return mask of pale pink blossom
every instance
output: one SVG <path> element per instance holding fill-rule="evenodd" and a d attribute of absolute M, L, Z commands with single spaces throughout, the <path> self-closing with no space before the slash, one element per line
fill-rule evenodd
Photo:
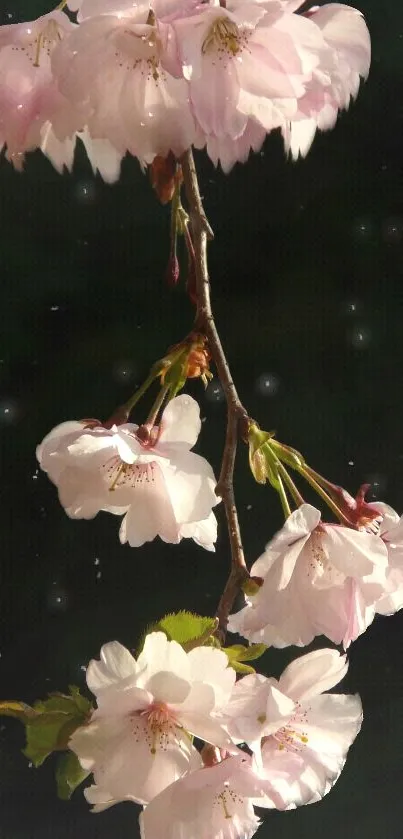
<path fill-rule="evenodd" d="M 90 661 L 87 671 L 87 685 L 97 698 L 97 707 L 89 724 L 78 729 L 70 740 L 70 747 L 78 756 L 82 766 L 93 773 L 95 784 L 85 791 L 86 798 L 99 811 L 125 798 L 145 804 L 185 773 L 201 765 L 200 757 L 191 740 L 191 734 L 221 748 L 231 748 L 232 743 L 218 714 L 227 703 L 235 681 L 235 671 L 228 666 L 228 659 L 224 652 L 210 647 L 198 647 L 186 653 L 176 641 L 168 641 L 164 633 L 155 632 L 146 636 L 143 649 L 136 661 L 129 651 L 116 641 L 102 646 L 100 661 Z"/>
<path fill-rule="evenodd" d="M 215 765 L 201 768 L 188 774 L 165 789 L 145 807 L 140 817 L 141 839 L 177 839 L 177 837 L 196 837 L 200 839 L 250 839 L 259 827 L 260 821 L 254 811 L 254 801 L 262 806 L 262 801 L 268 801 L 267 795 L 270 788 L 268 783 L 254 771 L 251 758 L 247 755 L 240 752 L 235 756 L 228 756 Z M 271 801 L 271 807 L 276 805 Z"/>
<path fill-rule="evenodd" d="M 369 33 L 364 19 L 361 13 L 352 7 L 337 3 L 332 3 L 319 7 L 313 7 L 307 14 L 311 22 L 317 26 L 323 36 L 327 49 L 323 54 L 323 60 L 313 72 L 312 78 L 306 88 L 306 94 L 298 101 L 298 113 L 284 125 L 282 130 L 286 148 L 294 159 L 306 155 L 313 141 L 317 129 L 324 131 L 334 128 L 339 110 L 348 108 L 351 100 L 357 97 L 361 78 L 366 79 L 369 72 L 371 56 L 371 45 Z"/>
<path fill-rule="evenodd" d="M 73 25 L 62 11 L 57 10 L 27 23 L 5 25 L 0 28 L 0 130 L 7 145 L 7 153 L 10 160 L 18 161 L 24 153 L 40 145 L 40 133 L 43 125 L 53 118 L 61 118 L 65 125 L 68 134 L 69 122 L 74 115 L 70 105 L 59 92 L 51 74 L 50 65 L 50 56 L 56 44 L 65 37 L 73 29 Z"/>
<path fill-rule="evenodd" d="M 114 14 L 102 14 L 85 18 L 68 39 L 64 39 L 52 55 L 52 68 L 62 93 L 83 113 L 92 137 L 109 140 L 122 154 L 128 151 L 144 163 L 151 163 L 156 155 L 165 156 L 171 151 L 178 156 L 191 146 L 197 135 L 195 121 L 190 111 L 187 84 L 183 78 L 177 51 L 175 31 L 170 23 L 158 18 L 158 1 L 151 13 L 148 5 L 125 8 Z"/>
<path fill-rule="evenodd" d="M 37 450 L 37 458 L 42 468 L 57 487 L 61 503 L 70 517 L 91 519 L 101 510 L 124 516 L 120 530 L 120 540 L 136 547 L 159 536 L 163 541 L 177 543 L 183 538 L 192 538 L 208 550 L 213 550 L 217 534 L 216 520 L 212 508 L 219 500 L 215 493 L 216 481 L 211 467 L 205 459 L 189 450 L 195 445 L 201 426 L 199 406 L 189 395 L 181 395 L 172 400 L 164 410 L 159 428 L 152 429 L 152 443 L 144 442 L 136 433 L 139 427 L 131 422 L 108 429 L 100 425 L 89 428 L 78 422 L 61 423 L 47 435 Z"/>
<path fill-rule="evenodd" d="M 378 512 L 381 517 L 379 534 L 386 546 L 388 553 L 387 592 L 376 604 L 376 612 L 385 615 L 390 615 L 403 608 L 403 520 L 393 508 L 383 502 L 371 502 L 368 506 Z"/>
<path fill-rule="evenodd" d="M 258 674 L 247 675 L 236 683 L 225 711 L 228 731 L 237 742 L 245 742 L 255 753 L 257 771 L 271 783 L 274 797 L 276 790 L 286 809 L 320 800 L 327 793 L 339 776 L 345 762 L 348 750 L 359 731 L 362 719 L 361 703 L 358 696 L 323 693 L 335 686 L 346 674 L 348 667 L 346 657 L 331 649 L 321 649 L 296 659 L 285 669 L 279 680 Z"/>
<path fill-rule="evenodd" d="M 270 0 L 265 4 L 230 0 L 224 9 L 217 4 L 201 6 L 198 14 L 174 21 L 184 76 L 189 82 L 189 93 L 193 112 L 207 143 L 208 153 L 224 162 L 223 167 L 227 171 L 233 158 L 240 154 L 240 159 L 245 159 L 250 148 L 258 147 L 263 141 L 265 133 L 282 126 L 297 113 L 298 99 L 304 95 L 306 87 L 319 60 L 318 54 L 323 46 L 323 39 L 319 29 L 307 19 L 283 11 L 276 0 Z M 261 132 L 254 131 L 251 143 L 248 137 L 255 122 L 260 126 Z"/>
<path fill-rule="evenodd" d="M 119 176 L 121 156 L 109 143 L 92 141 L 86 131 L 82 114 L 61 94 L 51 73 L 50 58 L 55 47 L 74 30 L 74 26 L 63 12 L 58 9 L 33 21 L 19 24 L 12 24 L 0 27 L 0 126 L 1 144 L 7 147 L 6 156 L 17 169 L 22 169 L 26 153 L 39 147 L 59 172 L 72 168 L 77 136 L 83 141 L 94 172 L 98 170 L 107 182 L 112 182 Z"/>
<path fill-rule="evenodd" d="M 293 645 L 303 646 L 310 643 L 315 636 L 323 634 L 337 644 L 343 643 L 345 648 L 363 632 L 373 620 L 377 602 L 387 590 L 388 551 L 382 539 L 370 533 L 321 522 L 320 512 L 308 504 L 304 504 L 290 515 L 283 527 L 267 546 L 264 553 L 251 568 L 251 575 L 263 578 L 263 584 L 256 594 L 248 598 L 247 606 L 229 618 L 229 629 L 242 635 L 251 641 L 259 641 L 278 647 Z"/>

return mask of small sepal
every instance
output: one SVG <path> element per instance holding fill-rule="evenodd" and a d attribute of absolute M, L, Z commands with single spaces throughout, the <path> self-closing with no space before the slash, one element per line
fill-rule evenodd
<path fill-rule="evenodd" d="M 265 644 L 252 644 L 247 647 L 241 644 L 231 645 L 231 646 L 222 648 L 229 660 L 229 664 L 237 673 L 247 674 L 254 673 L 255 669 L 251 666 L 244 663 L 246 661 L 250 661 L 258 659 L 265 653 L 268 648 Z"/>
<path fill-rule="evenodd" d="M 266 432 L 261 430 L 256 423 L 250 423 L 248 429 L 249 461 L 251 471 L 257 483 L 264 484 L 269 480 L 272 482 L 272 471 L 267 444 L 274 437 L 274 432 Z"/>

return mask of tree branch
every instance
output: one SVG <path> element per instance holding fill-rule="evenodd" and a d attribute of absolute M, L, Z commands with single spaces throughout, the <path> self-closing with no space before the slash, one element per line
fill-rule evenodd
<path fill-rule="evenodd" d="M 227 421 L 226 436 L 221 469 L 216 492 L 222 499 L 226 514 L 231 552 L 231 571 L 218 605 L 216 615 L 219 621 L 217 633 L 224 640 L 229 614 L 242 583 L 248 576 L 244 555 L 233 486 L 234 470 L 238 435 L 246 430 L 248 415 L 238 395 L 215 323 L 210 296 L 210 284 L 207 262 L 207 243 L 213 234 L 205 214 L 200 194 L 196 170 L 192 151 L 188 150 L 181 159 L 184 184 L 188 204 L 195 258 L 197 310 L 195 327 L 206 335 L 210 351 L 217 369 L 218 376 L 224 392 L 227 406 Z"/>

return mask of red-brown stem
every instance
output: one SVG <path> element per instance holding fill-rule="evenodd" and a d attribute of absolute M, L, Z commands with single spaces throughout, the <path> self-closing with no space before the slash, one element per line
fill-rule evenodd
<path fill-rule="evenodd" d="M 241 585 L 248 576 L 244 555 L 233 486 L 234 468 L 238 436 L 248 419 L 247 413 L 238 395 L 216 326 L 212 309 L 210 295 L 210 284 L 207 262 L 207 242 L 213 235 L 205 214 L 200 194 L 196 170 L 192 151 L 188 150 L 182 157 L 181 162 L 185 189 L 188 204 L 195 258 L 197 309 L 195 329 L 202 331 L 207 337 L 209 349 L 217 369 L 218 376 L 223 389 L 227 405 L 227 419 L 226 436 L 221 469 L 216 492 L 222 499 L 226 514 L 231 553 L 231 570 L 217 608 L 216 615 L 219 621 L 217 633 L 222 641 L 225 637 L 228 617 Z"/>

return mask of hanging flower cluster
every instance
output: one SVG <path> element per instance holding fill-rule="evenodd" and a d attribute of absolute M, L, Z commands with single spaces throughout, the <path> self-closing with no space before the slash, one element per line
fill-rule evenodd
<path fill-rule="evenodd" d="M 357 10 L 336 2 L 298 14 L 299 0 L 229 0 L 221 5 L 217 0 L 160 0 L 143 4 L 127 0 L 71 0 L 66 5 L 77 15 L 75 24 L 63 9 L 66 4 L 32 22 L 0 26 L 0 149 L 4 144 L 8 159 L 20 169 L 26 152 L 40 147 L 59 171 L 72 165 L 76 139 L 81 138 L 93 167 L 109 182 L 118 178 L 121 159 L 128 151 L 144 165 L 171 152 L 179 158 L 189 147 L 205 148 L 212 161 L 228 172 L 236 161 L 245 161 L 251 150 L 260 150 L 266 135 L 276 128 L 282 133 L 286 150 L 295 158 L 307 154 L 317 130 L 332 129 L 340 109 L 345 109 L 357 94 L 361 78 L 367 77 L 370 63 L 370 39 L 364 19 Z"/>
<path fill-rule="evenodd" d="M 69 744 L 84 769 L 92 773 L 95 783 L 85 789 L 85 796 L 97 813 L 123 800 L 138 802 L 145 808 L 139 819 L 143 839 L 171 839 L 185 834 L 203 839 L 240 839 L 254 835 L 260 823 L 253 807 L 287 809 L 316 801 L 328 792 L 339 776 L 349 748 L 360 729 L 362 717 L 361 702 L 357 696 L 324 693 L 343 679 L 348 667 L 345 657 L 330 649 L 313 652 L 292 662 L 278 680 L 254 674 L 235 681 L 235 675 L 223 650 L 200 646 L 187 653 L 176 641 L 168 641 L 163 632 L 153 632 L 146 637 L 143 649 L 137 660 L 118 641 L 103 645 L 100 660 L 89 662 L 86 681 L 97 700 L 97 706 L 87 724 L 74 732 Z M 199 752 L 192 743 L 193 736 L 206 743 Z M 238 743 L 248 747 L 248 753 L 239 748 Z"/>
<path fill-rule="evenodd" d="M 355 499 L 312 469 L 297 451 L 277 441 L 273 433 L 262 431 L 240 402 L 216 329 L 210 303 L 206 248 L 210 229 L 203 211 L 190 147 L 203 148 L 225 171 L 261 147 L 266 135 L 277 128 L 292 159 L 307 153 L 317 130 L 332 128 L 340 110 L 348 107 L 370 67 L 370 40 L 362 14 L 346 5 L 332 3 L 309 9 L 299 0 L 156 0 L 142 5 L 131 0 L 69 0 L 34 22 L 0 27 L 0 146 L 17 169 L 22 167 L 25 153 L 40 147 L 59 170 L 72 167 L 76 140 L 81 138 L 93 167 L 109 182 L 118 178 L 121 159 L 128 152 L 151 167 L 151 182 L 162 203 L 171 202 L 171 246 L 167 272 L 170 286 L 178 282 L 177 238 L 184 236 L 188 257 L 187 292 L 197 311 L 192 332 L 170 348 L 129 401 L 103 423 L 97 420 L 67 421 L 53 428 L 37 448 L 37 460 L 58 490 L 61 505 L 72 519 L 92 519 L 102 510 L 120 518 L 120 541 L 136 548 L 158 537 L 169 544 L 189 539 L 214 552 L 218 525 L 213 510 L 222 498 L 227 518 L 232 568 L 214 619 L 183 612 L 167 616 L 147 631 L 137 657 L 117 641 L 105 644 L 87 670 L 87 686 L 96 699 L 96 708 L 72 686 L 69 695 L 55 694 L 31 707 L 16 701 L 0 702 L 0 712 L 23 720 L 27 735 L 26 756 L 39 766 L 50 753 L 65 751 L 57 771 L 59 790 L 65 798 L 89 775 L 93 776 L 84 794 L 96 813 L 125 800 L 141 805 L 141 839 L 251 839 L 260 823 L 254 807 L 285 810 L 321 800 L 337 781 L 363 718 L 359 696 L 327 693 L 343 679 L 348 669 L 346 656 L 326 647 L 295 659 L 278 679 L 257 673 L 250 663 L 271 647 L 306 646 L 319 634 L 347 648 L 379 614 L 391 614 L 403 607 L 403 521 L 386 503 L 366 503 L 364 485 Z M 249 466 L 257 483 L 270 483 L 281 500 L 285 522 L 248 573 L 243 553 L 232 484 L 237 437 L 249 445 Z M 211 379 L 210 360 L 215 362 L 226 397 L 228 414 L 226 442 L 219 483 L 206 459 L 192 451 L 201 431 L 200 407 L 190 395 L 178 395 L 189 378 Z M 338 523 L 323 521 L 320 511 L 305 501 L 288 470 L 294 469 L 329 507 Z M 132 409 L 158 378 L 160 389 L 144 424 L 130 422 Z M 224 647 L 227 628 L 251 642 Z M 229 615 L 241 587 L 246 596 L 246 606 Z M 181 204 L 181 188 L 185 185 L 189 214 Z"/>

